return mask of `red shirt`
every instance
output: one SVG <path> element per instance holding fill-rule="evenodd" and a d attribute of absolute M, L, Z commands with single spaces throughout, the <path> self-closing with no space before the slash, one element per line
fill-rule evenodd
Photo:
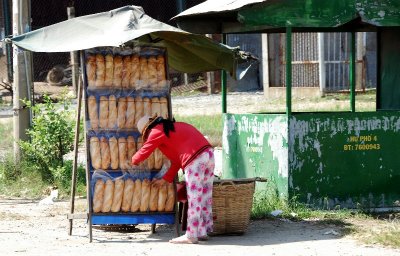
<path fill-rule="evenodd" d="M 163 124 L 159 124 L 152 128 L 146 141 L 141 148 L 132 158 L 132 164 L 136 165 L 148 158 L 151 153 L 157 148 L 171 161 L 171 166 L 164 176 L 163 179 L 171 183 L 176 175 L 180 168 L 184 169 L 194 158 L 206 148 L 211 146 L 205 137 L 196 128 L 189 124 L 180 122 L 175 122 L 174 125 L 175 131 L 169 131 L 169 137 L 166 136 L 163 130 Z"/>

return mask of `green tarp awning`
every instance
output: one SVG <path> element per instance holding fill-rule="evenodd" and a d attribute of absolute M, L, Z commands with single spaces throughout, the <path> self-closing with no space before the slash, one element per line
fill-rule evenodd
<path fill-rule="evenodd" d="M 11 39 L 14 44 L 24 49 L 36 52 L 65 52 L 83 50 L 98 47 L 113 46 L 117 47 L 132 40 L 136 40 L 140 44 L 150 44 L 153 46 L 167 47 L 168 51 L 168 57 L 169 65 L 177 71 L 191 73 L 223 69 L 229 72 L 234 78 L 238 77 L 236 73 L 236 68 L 238 63 L 246 61 L 247 55 L 235 48 L 220 44 L 202 35 L 193 34 L 158 21 L 146 15 L 141 7 L 133 6 L 127 6 L 107 12 L 99 13 L 91 15 L 83 16 L 68 20 L 52 25 L 18 36 Z"/>
<path fill-rule="evenodd" d="M 217 1 L 213 0 L 209 0 L 184 11 L 173 18 L 177 23 L 179 27 L 191 32 L 202 33 L 227 33 L 250 32 L 258 31 L 261 32 L 281 32 L 284 27 L 301 28 L 304 32 L 309 28 L 315 31 L 329 28 L 333 29 L 352 24 L 345 29 L 352 30 L 362 29 L 367 26 L 374 27 L 389 27 L 400 26 L 400 0 L 263 0 L 223 0 Z"/>
<path fill-rule="evenodd" d="M 338 27 L 357 19 L 366 24 L 374 26 L 383 27 L 400 26 L 400 0 L 342 0 L 338 1 L 316 0 L 281 0 L 279 1 L 272 1 L 268 4 L 254 6 L 251 8 L 244 8 L 238 12 L 238 20 L 247 25 L 252 26 L 267 25 L 273 27 L 284 27 L 288 26 L 295 27 L 318 27 L 325 28 Z"/>

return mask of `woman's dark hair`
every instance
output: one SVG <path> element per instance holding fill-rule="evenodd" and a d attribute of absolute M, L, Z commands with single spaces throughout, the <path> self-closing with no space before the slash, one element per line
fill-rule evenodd
<path fill-rule="evenodd" d="M 169 132 L 171 131 L 175 131 L 174 125 L 175 121 L 174 117 L 172 120 L 168 119 L 165 119 L 161 117 L 157 117 L 156 120 L 149 125 L 147 130 L 151 130 L 154 127 L 159 124 L 163 124 L 163 129 L 166 136 L 169 137 Z"/>

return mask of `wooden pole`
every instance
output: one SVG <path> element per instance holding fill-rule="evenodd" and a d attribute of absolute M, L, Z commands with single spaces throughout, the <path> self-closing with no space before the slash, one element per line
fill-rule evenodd
<path fill-rule="evenodd" d="M 75 97 L 78 93 L 79 94 L 77 86 L 79 81 L 79 66 L 78 55 L 77 51 L 74 51 L 70 52 L 70 62 L 72 73 L 72 84 Z M 67 10 L 68 19 L 71 19 L 75 17 L 75 8 L 73 7 L 68 7 Z"/>
<path fill-rule="evenodd" d="M 30 89 L 32 86 L 31 57 L 31 53 L 23 50 L 13 45 L 13 68 L 14 72 L 13 79 L 13 107 L 14 115 L 13 119 L 14 141 L 14 160 L 16 164 L 20 162 L 20 152 L 19 141 L 24 141 L 28 140 L 28 136 L 26 132 L 30 125 L 31 115 L 30 109 L 26 107 L 22 100 L 31 100 Z M 13 1 L 13 5 L 12 9 L 13 15 L 13 37 L 30 31 L 30 16 L 29 11 L 30 1 Z"/>
<path fill-rule="evenodd" d="M 292 28 L 287 26 L 286 31 L 286 113 L 287 115 L 291 115 L 292 111 L 292 101 L 291 103 L 292 97 L 292 47 Z"/>
<path fill-rule="evenodd" d="M 74 153 L 73 166 L 71 182 L 71 191 L 70 206 L 70 210 L 71 216 L 74 212 L 76 187 L 77 167 L 78 157 L 79 135 L 80 121 L 81 114 L 82 92 L 82 79 L 79 79 L 78 88 L 78 99 L 76 117 L 75 135 L 74 146 Z M 69 219 L 69 235 L 72 235 L 73 219 Z"/>
<path fill-rule="evenodd" d="M 88 226 L 89 238 L 89 242 L 92 242 L 93 238 L 92 229 L 92 211 L 93 213 L 91 201 L 92 194 L 91 196 L 90 179 L 91 177 L 90 172 L 89 161 L 90 157 L 88 148 L 88 143 L 86 127 L 85 128 L 84 137 L 86 152 L 86 189 L 87 199 L 88 213 L 87 218 Z M 85 77 L 86 72 L 86 68 L 85 64 L 84 53 L 83 51 L 79 51 L 81 70 L 82 68 L 82 76 L 81 78 L 83 82 L 82 81 L 83 88 L 86 84 L 87 86 L 86 75 Z M 87 111 L 86 107 L 87 107 L 85 102 L 84 114 L 84 118 L 82 119 L 86 120 L 86 111 Z M 83 89 L 83 98 L 86 102 L 86 91 L 87 90 Z"/>
<path fill-rule="evenodd" d="M 351 47 L 350 72 L 350 106 L 351 112 L 355 112 L 355 96 L 356 76 L 356 69 L 355 65 L 356 65 L 355 61 L 356 57 L 356 45 L 355 38 L 356 36 L 354 31 L 352 32 L 351 33 L 351 39 L 350 43 L 351 43 L 350 49 Z"/>
<path fill-rule="evenodd" d="M 268 38 L 268 34 L 266 33 L 262 33 L 261 35 L 262 49 L 262 63 L 261 61 L 262 67 L 262 72 L 260 76 L 260 80 L 262 81 L 263 90 L 264 92 L 264 96 L 268 98 L 269 96 L 269 89 L 270 85 L 269 80 L 269 53 Z"/>
<path fill-rule="evenodd" d="M 323 96 L 325 95 L 326 87 L 326 81 L 325 83 L 326 75 L 325 63 L 324 52 L 324 33 L 318 33 L 318 49 L 319 69 L 319 79 L 320 91 L 320 95 Z"/>
<path fill-rule="evenodd" d="M 221 87 L 222 105 L 222 112 L 223 114 L 227 113 L 227 75 L 225 70 L 222 70 L 221 75 Z M 222 34 L 222 43 L 225 44 L 226 44 L 227 40 L 227 36 L 226 34 Z"/>

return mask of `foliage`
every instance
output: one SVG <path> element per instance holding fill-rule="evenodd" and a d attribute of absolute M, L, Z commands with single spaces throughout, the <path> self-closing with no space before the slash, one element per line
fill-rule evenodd
<path fill-rule="evenodd" d="M 70 107 L 70 102 L 65 97 L 61 100 L 59 105 L 52 102 L 49 96 L 44 95 L 44 103 L 42 104 L 33 105 L 28 100 L 26 103 L 29 108 L 31 108 L 33 113 L 32 126 L 27 132 L 30 137 L 30 141 L 23 141 L 19 143 L 23 152 L 23 157 L 39 169 L 41 173 L 43 180 L 52 181 L 54 180 L 54 174 L 50 171 L 64 166 L 63 157 L 64 155 L 73 149 L 74 129 L 73 130 L 74 124 L 70 117 L 71 113 L 69 109 Z"/>
<path fill-rule="evenodd" d="M 8 154 L 0 159 L 0 194 L 15 197 L 20 197 L 39 198 L 41 195 L 44 189 L 48 184 L 42 181 L 41 177 L 37 173 L 36 168 L 29 163 L 23 160 L 16 164 L 15 163 L 12 154 Z"/>
<path fill-rule="evenodd" d="M 64 192 L 69 193 L 70 191 L 71 181 L 73 165 L 73 161 L 71 160 L 66 160 L 63 166 L 59 166 L 54 168 L 52 167 L 50 168 L 53 178 L 54 176 L 54 181 L 57 186 L 67 190 Z M 76 184 L 83 185 L 85 185 L 86 178 L 85 173 L 85 168 L 82 166 L 77 166 L 77 175 Z"/>

